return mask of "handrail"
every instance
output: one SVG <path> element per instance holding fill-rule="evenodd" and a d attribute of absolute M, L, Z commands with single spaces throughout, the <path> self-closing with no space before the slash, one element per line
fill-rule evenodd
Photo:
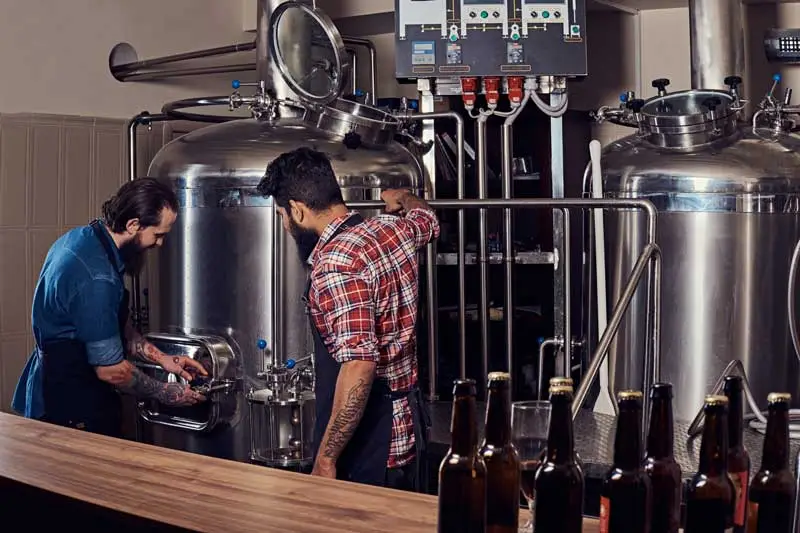
<path fill-rule="evenodd" d="M 647 216 L 647 234 L 648 242 L 638 259 L 622 295 L 616 304 L 607 328 L 600 340 L 587 370 L 575 395 L 572 407 L 574 419 L 577 415 L 607 353 L 609 347 L 618 329 L 646 268 L 650 275 L 648 306 L 650 337 L 650 349 L 645 351 L 644 385 L 660 380 L 660 345 L 661 252 L 656 242 L 656 229 L 657 211 L 652 201 L 641 199 L 596 199 L 592 198 L 568 199 L 536 198 L 538 199 L 434 200 L 427 201 L 431 207 L 440 209 L 493 208 L 538 208 L 561 209 L 575 208 L 588 209 L 635 209 L 644 210 Z M 381 209 L 385 203 L 377 201 L 348 202 L 348 207 L 354 209 Z M 643 414 L 648 412 L 649 398 L 645 395 Z M 435 369 L 431 367 L 430 378 L 435 387 Z M 460 366 L 464 369 L 466 361 L 461 359 Z M 465 336 L 465 331 L 461 330 L 461 335 Z"/>

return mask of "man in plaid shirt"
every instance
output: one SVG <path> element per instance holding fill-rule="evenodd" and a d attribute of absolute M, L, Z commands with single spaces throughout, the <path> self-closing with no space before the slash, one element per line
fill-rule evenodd
<path fill-rule="evenodd" d="M 265 196 L 272 196 L 282 217 L 284 228 L 294 236 L 302 255 L 308 254 L 311 272 L 306 301 L 315 338 L 316 398 L 316 425 L 314 433 L 314 475 L 405 489 L 420 488 L 429 424 L 427 411 L 417 384 L 416 334 L 418 287 L 418 251 L 439 235 L 439 223 L 431 207 L 408 191 L 392 190 L 382 193 L 387 212 L 404 215 L 382 215 L 365 220 L 347 207 L 327 156 L 305 147 L 278 156 L 269 166 L 258 190 Z"/>

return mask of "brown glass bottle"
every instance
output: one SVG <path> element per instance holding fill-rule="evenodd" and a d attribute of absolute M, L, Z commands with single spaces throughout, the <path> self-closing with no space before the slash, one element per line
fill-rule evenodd
<path fill-rule="evenodd" d="M 642 467 L 642 431 L 641 427 L 642 413 L 642 393 L 638 391 L 623 391 L 618 394 L 619 414 L 616 427 L 614 446 L 614 463 L 603 480 L 601 488 L 600 533 L 650 533 L 651 527 L 652 487 L 650 479 Z"/>
<path fill-rule="evenodd" d="M 769 410 L 761 467 L 752 480 L 749 495 L 749 508 L 747 533 L 792 533 L 794 506 L 795 485 L 789 464 L 790 451 L 789 444 L 789 405 L 792 397 L 786 393 L 772 393 L 768 396 Z"/>
<path fill-rule="evenodd" d="M 453 393 L 453 407 L 451 423 L 451 446 L 439 469 L 438 533 L 484 533 L 486 524 L 486 467 L 483 460 L 477 451 L 477 427 L 475 393 L 475 380 L 456 380 Z"/>
<path fill-rule="evenodd" d="M 486 466 L 486 496 L 487 533 L 517 533 L 520 507 L 519 489 L 520 485 L 520 461 L 516 450 L 511 441 L 511 413 L 509 383 L 510 375 L 504 372 L 493 372 L 488 375 L 488 396 L 485 426 L 485 437 L 479 452 Z"/>
<path fill-rule="evenodd" d="M 706 397 L 704 406 L 705 422 L 699 460 L 699 469 L 689 484 L 686 497 L 686 522 L 684 533 L 733 533 L 732 515 L 735 489 L 727 471 L 728 439 L 728 423 L 727 416 L 728 400 L 726 396 L 712 395 Z"/>
<path fill-rule="evenodd" d="M 651 533 L 678 533 L 680 525 L 680 509 L 682 489 L 681 480 L 681 469 L 674 457 L 674 424 L 672 404 L 672 385 L 667 383 L 655 383 L 650 392 L 651 406 L 644 467 L 652 482 L 652 512 Z"/>
<path fill-rule="evenodd" d="M 728 436 L 729 440 L 728 463 L 728 473 L 734 485 L 735 493 L 735 502 L 732 510 L 733 514 L 734 533 L 745 533 L 748 495 L 750 464 L 750 456 L 743 444 L 744 414 L 744 396 L 743 381 L 740 376 L 727 376 L 724 381 L 724 392 L 728 400 Z"/>
<path fill-rule="evenodd" d="M 547 451 L 543 462 L 538 469 L 534 485 L 535 495 L 534 533 L 578 533 L 582 532 L 584 489 L 584 476 L 574 454 L 574 440 L 571 407 L 573 396 L 572 387 L 563 385 L 550 386 L 551 417 L 548 432 Z"/>

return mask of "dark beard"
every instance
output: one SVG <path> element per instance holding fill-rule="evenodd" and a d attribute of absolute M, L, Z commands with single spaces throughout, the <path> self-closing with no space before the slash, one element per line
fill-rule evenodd
<path fill-rule="evenodd" d="M 120 253 L 126 273 L 132 276 L 136 276 L 140 274 L 144 266 L 145 260 L 145 254 L 146 248 L 141 246 L 138 236 L 120 247 Z"/>
<path fill-rule="evenodd" d="M 319 237 L 315 231 L 303 228 L 296 224 L 293 220 L 289 219 L 289 232 L 295 240 L 296 246 L 301 262 L 305 264 L 313 251 L 319 239 Z"/>

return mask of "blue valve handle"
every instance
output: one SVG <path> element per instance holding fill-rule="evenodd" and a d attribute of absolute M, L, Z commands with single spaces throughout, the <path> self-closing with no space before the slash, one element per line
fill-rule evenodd
<path fill-rule="evenodd" d="M 780 82 L 782 78 L 781 74 L 779 73 L 777 73 L 773 75 L 773 81 L 778 82 Z"/>
<path fill-rule="evenodd" d="M 627 93 L 621 93 L 619 98 L 621 103 L 626 103 L 628 99 L 628 97 Z"/>
<path fill-rule="evenodd" d="M 263 339 L 259 339 L 257 342 L 257 344 L 258 348 L 262 350 L 266 348 L 267 346 L 267 341 Z"/>
<path fill-rule="evenodd" d="M 237 90 L 241 87 L 241 83 L 240 80 L 233 80 L 232 83 L 232 88 L 236 90 Z"/>
<path fill-rule="evenodd" d="M 285 364 L 286 368 L 289 369 L 293 369 L 296 365 L 296 361 L 293 359 L 288 359 Z"/>

